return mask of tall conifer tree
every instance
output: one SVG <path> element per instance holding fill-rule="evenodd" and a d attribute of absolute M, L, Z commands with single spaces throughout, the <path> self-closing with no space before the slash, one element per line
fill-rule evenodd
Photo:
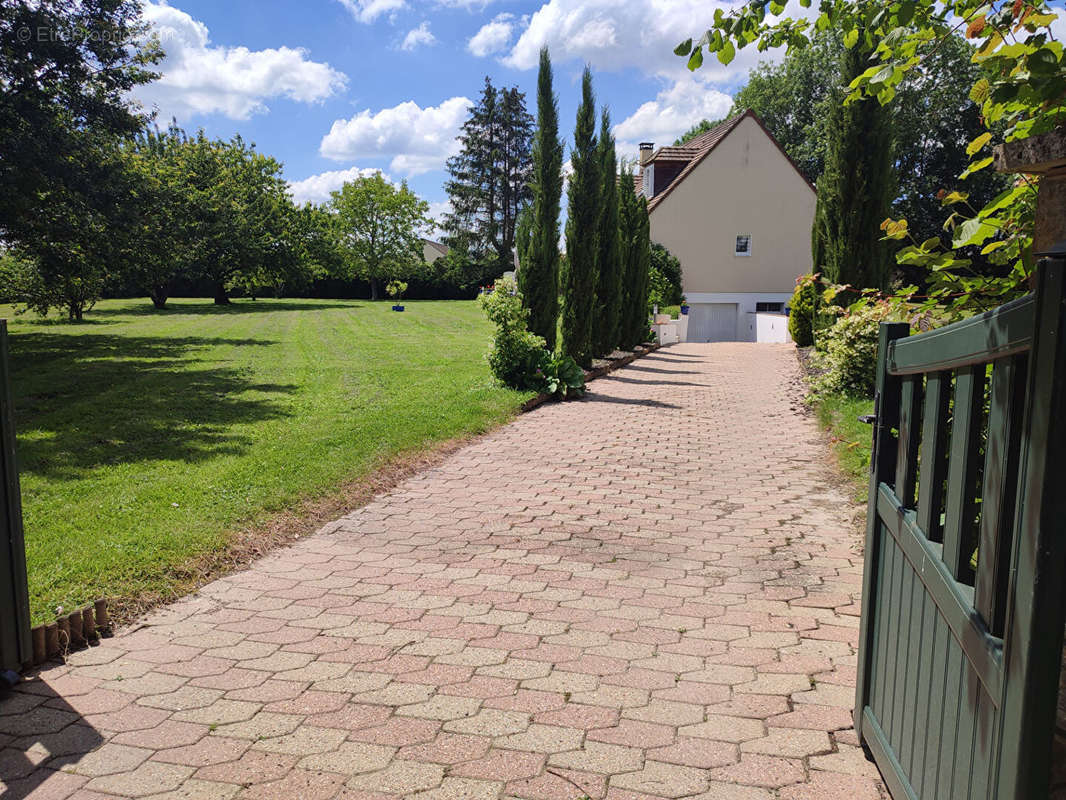
<path fill-rule="evenodd" d="M 568 265 L 563 312 L 563 351 L 583 366 L 589 367 L 593 353 L 592 335 L 597 291 L 600 209 L 600 165 L 595 129 L 595 102 L 590 68 L 586 65 L 582 81 L 582 101 L 577 113 L 571 162 L 573 169 L 569 184 L 566 241 Z"/>
<path fill-rule="evenodd" d="M 887 281 L 890 253 L 881 237 L 880 224 L 889 214 L 895 187 L 892 151 L 893 132 L 889 109 L 882 107 L 876 98 L 867 97 L 845 105 L 839 101 L 831 103 L 825 169 L 817 183 L 818 196 L 812 235 L 813 268 L 831 282 L 849 284 L 856 288 L 882 288 Z M 844 51 L 841 61 L 842 86 L 847 86 L 868 67 L 869 55 L 856 46 Z"/>
<path fill-rule="evenodd" d="M 630 350 L 643 341 L 648 331 L 648 306 L 649 274 L 651 254 L 650 231 L 646 199 L 636 194 L 632 172 L 627 167 L 623 172 L 619 189 L 620 201 L 619 227 L 620 237 L 620 258 L 622 266 L 622 306 L 620 314 L 620 347 Z"/>
<path fill-rule="evenodd" d="M 561 210 L 563 147 L 558 134 L 558 104 L 553 89 L 552 67 L 547 47 L 540 52 L 537 100 L 537 126 L 533 141 L 531 190 L 533 195 L 529 242 L 522 242 L 526 252 L 519 251 L 520 263 L 517 279 L 524 303 L 530 312 L 528 326 L 530 331 L 543 337 L 549 350 L 555 349 L 559 310 L 559 215 Z"/>
<path fill-rule="evenodd" d="M 601 174 L 599 239 L 597 292 L 595 325 L 593 335 L 595 352 L 602 356 L 609 355 L 619 344 L 620 314 L 622 303 L 622 270 L 619 258 L 620 251 L 619 232 L 619 205 L 617 163 L 614 139 L 610 132 L 610 116 L 607 107 L 602 110 L 599 143 L 599 158 Z"/>
<path fill-rule="evenodd" d="M 443 224 L 450 245 L 466 252 L 479 268 L 474 280 L 497 276 L 512 268 L 517 216 L 530 199 L 529 183 L 531 172 L 530 142 L 533 120 L 526 110 L 524 94 L 516 88 L 497 89 L 487 77 L 481 97 L 471 109 L 460 136 L 461 152 L 446 162 L 451 179 L 445 185 L 452 207 Z"/>

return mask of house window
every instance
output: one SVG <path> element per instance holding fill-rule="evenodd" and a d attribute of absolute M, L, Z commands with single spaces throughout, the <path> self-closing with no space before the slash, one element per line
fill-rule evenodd
<path fill-rule="evenodd" d="M 763 312 L 782 313 L 784 304 L 780 302 L 756 302 L 756 312 Z"/>
<path fill-rule="evenodd" d="M 745 235 L 736 235 L 735 256 L 751 256 L 751 235 Z"/>

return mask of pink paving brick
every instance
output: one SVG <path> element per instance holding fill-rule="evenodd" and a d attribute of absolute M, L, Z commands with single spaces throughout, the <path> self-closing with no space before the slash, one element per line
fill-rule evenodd
<path fill-rule="evenodd" d="M 531 779 L 512 782 L 506 785 L 505 793 L 506 797 L 516 797 L 525 800 L 574 800 L 581 797 L 588 797 L 592 800 L 600 800 L 605 796 L 606 784 L 604 776 L 556 768 L 549 768 L 544 772 Z"/>
<path fill-rule="evenodd" d="M 485 436 L 324 529 L 203 588 L 145 627 L 120 634 L 27 682 L 0 703 L 0 762 L 19 775 L 9 786 L 20 797 L 38 777 L 37 796 L 101 800 L 100 787 L 176 788 L 181 796 L 342 800 L 397 800 L 404 796 L 565 800 L 652 800 L 660 796 L 872 800 L 886 796 L 870 765 L 847 760 L 857 744 L 850 718 L 861 572 L 861 539 L 827 459 L 822 437 L 790 386 L 798 372 L 790 346 L 729 344 L 671 346 L 595 382 L 582 402 L 546 405 Z M 129 770 L 111 776 L 93 753 L 105 745 L 129 756 Z M 672 469 L 654 469 L 648 454 L 688 452 Z M 48 770 L 46 752 L 76 771 L 82 761 L 86 776 Z"/>
<path fill-rule="evenodd" d="M 450 775 L 491 780 L 500 780 L 509 781 L 529 778 L 539 774 L 543 769 L 545 758 L 543 754 L 504 750 L 491 750 L 487 755 L 479 759 L 460 764 L 450 770 Z"/>

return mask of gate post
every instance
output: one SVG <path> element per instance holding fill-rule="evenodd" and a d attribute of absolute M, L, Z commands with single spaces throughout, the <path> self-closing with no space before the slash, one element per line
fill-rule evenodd
<path fill-rule="evenodd" d="M 901 379 L 888 373 L 888 347 L 891 342 L 910 335 L 909 323 L 883 323 L 879 327 L 878 349 L 874 403 L 874 417 L 866 530 L 859 641 L 859 658 L 857 666 L 856 699 L 853 717 L 855 731 L 861 741 L 864 708 L 868 705 L 870 668 L 873 607 L 875 593 L 874 581 L 878 571 L 879 539 L 882 533 L 877 511 L 878 486 L 883 482 L 893 483 L 897 458 L 896 439 L 892 431 L 899 427 L 901 400 Z"/>
<path fill-rule="evenodd" d="M 1060 677 L 1066 602 L 1066 539 L 1063 535 L 1063 521 L 1066 517 L 1066 469 L 1063 462 L 1066 440 L 1066 243 L 1059 243 L 1036 270 L 1036 303 L 1033 345 L 1031 350 L 1014 527 L 1013 559 L 1008 594 L 1004 649 L 1004 682 L 997 798 L 1004 799 L 1046 797 L 1052 763 L 1052 745 Z"/>
<path fill-rule="evenodd" d="M 16 459 L 16 444 L 13 406 L 9 380 L 8 345 L 6 321 L 0 319 L 0 669 L 16 672 L 32 661 L 32 651 L 26 563 L 21 508 L 21 498 Z"/>

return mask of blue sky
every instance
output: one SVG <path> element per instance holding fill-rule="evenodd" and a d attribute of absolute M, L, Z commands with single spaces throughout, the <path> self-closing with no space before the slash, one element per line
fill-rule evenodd
<path fill-rule="evenodd" d="M 488 74 L 497 85 L 516 85 L 526 92 L 530 111 L 534 112 L 537 52 L 546 43 L 552 52 L 564 135 L 569 138 L 578 100 L 580 72 L 586 60 L 593 65 L 598 100 L 610 106 L 622 155 L 634 155 L 637 141 L 666 143 L 702 117 L 723 115 L 757 54 L 745 50 L 728 69 L 715 65 L 692 76 L 671 50 L 678 41 L 700 30 L 722 3 L 703 0 L 552 0 L 537 2 L 475 0 L 172 0 L 145 3 L 145 11 L 168 53 L 161 81 L 137 91 L 138 98 L 165 122 L 173 115 L 186 129 L 204 128 L 210 136 L 228 137 L 237 132 L 283 162 L 297 199 L 322 200 L 346 178 L 364 171 L 381 170 L 393 181 L 403 179 L 439 213 L 445 200 L 443 163 L 455 150 L 454 136 Z"/>
<path fill-rule="evenodd" d="M 530 111 L 534 112 L 537 55 L 545 44 L 553 55 L 563 134 L 570 142 L 583 64 L 592 64 L 598 100 L 610 106 L 621 156 L 634 157 L 638 141 L 666 144 L 702 117 L 722 117 L 731 105 L 731 97 L 760 58 L 780 58 L 781 54 L 758 54 L 753 47 L 742 50 L 728 68 L 711 59 L 694 75 L 671 52 L 676 43 L 707 28 L 716 8 L 730 8 L 723 0 L 302 0 L 144 0 L 145 11 L 167 51 L 160 80 L 135 92 L 164 124 L 173 116 L 190 131 L 202 126 L 210 136 L 228 137 L 237 132 L 283 162 L 296 199 L 322 201 L 347 178 L 379 170 L 394 182 L 405 178 L 438 216 L 446 206 L 444 161 L 456 151 L 455 135 L 488 74 L 497 86 L 516 85 L 526 93 Z M 809 13 L 792 0 L 786 14 Z"/>

